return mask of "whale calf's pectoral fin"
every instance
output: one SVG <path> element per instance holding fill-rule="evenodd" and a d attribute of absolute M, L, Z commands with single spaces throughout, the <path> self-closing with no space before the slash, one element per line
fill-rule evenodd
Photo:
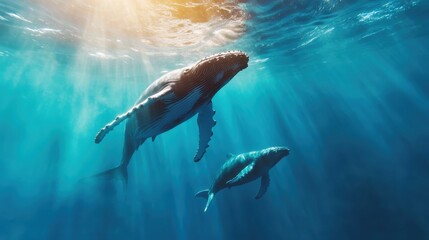
<path fill-rule="evenodd" d="M 235 157 L 235 155 L 231 153 L 229 153 L 226 155 L 227 159 L 229 159 Z"/>
<path fill-rule="evenodd" d="M 227 184 L 232 184 L 237 183 L 241 181 L 253 170 L 254 165 L 253 161 L 252 163 L 248 165 L 242 170 L 232 179 L 228 181 L 227 180 Z"/>
<path fill-rule="evenodd" d="M 170 91 L 172 89 L 169 87 L 165 88 L 159 92 L 147 98 L 141 102 L 137 104 L 136 104 L 130 109 L 126 112 L 120 115 L 119 115 L 112 121 L 103 127 L 97 134 L 95 138 L 95 143 L 100 143 L 103 139 L 107 133 L 108 133 L 112 130 L 118 125 L 125 120 L 129 118 L 135 114 L 139 111 L 142 111 L 152 104 L 157 99 L 158 99 L 163 95 Z"/>
<path fill-rule="evenodd" d="M 198 119 L 197 119 L 199 130 L 199 145 L 196 153 L 194 157 L 194 161 L 197 162 L 202 158 L 205 153 L 207 148 L 208 148 L 210 139 L 213 134 L 212 129 L 216 124 L 216 122 L 213 118 L 215 112 L 212 107 L 212 103 L 211 101 L 203 107 L 202 108 L 198 115 Z"/>
<path fill-rule="evenodd" d="M 267 173 L 262 176 L 261 179 L 261 184 L 258 192 L 255 198 L 255 199 L 259 199 L 264 195 L 268 188 L 270 183 L 270 179 L 268 171 Z"/>

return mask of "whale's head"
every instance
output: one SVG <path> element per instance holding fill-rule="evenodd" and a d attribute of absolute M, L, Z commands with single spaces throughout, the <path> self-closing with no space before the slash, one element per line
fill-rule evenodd
<path fill-rule="evenodd" d="M 271 167 L 273 166 L 280 161 L 280 160 L 288 155 L 289 155 L 290 150 L 288 148 L 284 147 L 271 147 L 263 150 L 265 156 L 264 161 Z"/>
<path fill-rule="evenodd" d="M 193 79 L 204 86 L 208 87 L 215 93 L 227 83 L 239 72 L 244 69 L 248 67 L 249 56 L 245 53 L 241 51 L 229 51 L 212 55 L 208 57 L 204 58 L 200 60 L 194 64 L 185 68 L 183 73 L 186 78 Z"/>

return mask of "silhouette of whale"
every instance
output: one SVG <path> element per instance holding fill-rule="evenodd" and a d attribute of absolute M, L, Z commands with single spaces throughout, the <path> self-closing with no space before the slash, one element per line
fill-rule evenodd
<path fill-rule="evenodd" d="M 187 67 L 175 70 L 167 73 L 149 85 L 136 102 L 128 111 L 118 116 L 112 121 L 103 127 L 97 134 L 95 138 L 95 143 L 100 143 L 108 132 L 114 129 L 117 125 L 126 120 L 126 124 L 123 148 L 122 160 L 119 166 L 95 175 L 98 176 L 121 176 L 126 183 L 128 179 L 127 167 L 133 154 L 144 141 L 148 138 L 155 140 L 156 136 L 171 129 L 184 122 L 198 113 L 199 139 L 199 144 L 198 149 L 194 157 L 195 162 L 199 161 L 203 156 L 208 146 L 212 134 L 212 128 L 217 123 L 213 118 L 215 112 L 213 109 L 211 100 L 217 92 L 235 76 L 239 72 L 248 66 L 249 57 L 246 53 L 239 51 L 228 51 L 207 57 Z"/>
<path fill-rule="evenodd" d="M 229 154 L 227 157 L 229 158 L 223 165 L 213 184 L 210 189 L 203 190 L 195 194 L 195 196 L 207 199 L 207 201 L 204 212 L 206 212 L 215 194 L 221 190 L 228 187 L 229 188 L 248 183 L 261 177 L 261 183 L 259 191 L 255 198 L 258 199 L 262 197 L 268 188 L 270 179 L 269 176 L 269 170 L 283 158 L 289 154 L 289 149 L 285 147 L 271 147 L 262 150 L 236 155 Z"/>

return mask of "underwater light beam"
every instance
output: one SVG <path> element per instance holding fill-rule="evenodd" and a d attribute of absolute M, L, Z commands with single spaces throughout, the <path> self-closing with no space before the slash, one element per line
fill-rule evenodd
<path fill-rule="evenodd" d="M 38 0 L 44 9 L 49 8 L 49 14 L 53 16 L 47 20 L 61 19 L 61 24 L 70 23 L 70 28 L 83 44 L 83 45 L 104 50 L 124 49 L 128 50 L 132 48 L 144 51 L 151 47 L 186 47 L 192 49 L 210 46 L 221 46 L 237 39 L 245 33 L 245 22 L 248 17 L 248 13 L 240 7 L 238 1 L 203 1 L 193 0 L 189 1 L 179 0 L 149 0 L 145 1 L 137 0 L 116 1 L 110 0 L 73 0 L 65 2 L 54 0 Z M 58 26 L 62 29 L 68 26 Z"/>

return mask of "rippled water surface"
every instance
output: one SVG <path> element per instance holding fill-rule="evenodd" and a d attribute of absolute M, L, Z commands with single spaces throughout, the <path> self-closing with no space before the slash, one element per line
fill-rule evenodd
<path fill-rule="evenodd" d="M 24 0 L 20 1 L 0 0 L 0 239 L 425 239 L 429 238 L 429 35 L 429 3 L 424 0 L 379 0 L 369 1 L 347 0 L 234 1 L 134 0 L 113 1 L 105 0 Z M 130 108 L 143 90 L 158 77 L 171 70 L 185 66 L 213 53 L 235 49 L 246 51 L 250 57 L 249 67 L 241 72 L 213 98 L 217 123 L 212 140 L 204 158 L 198 164 L 192 161 L 198 142 L 198 126 L 194 118 L 142 145 L 134 155 L 129 168 L 129 183 L 125 190 L 118 180 L 82 179 L 119 164 L 121 158 L 124 126 L 119 126 L 99 144 L 94 143 L 95 133 L 118 114 Z M 193 197 L 197 191 L 209 187 L 229 153 L 240 153 L 279 145 L 290 147 L 291 153 L 270 171 L 271 185 L 261 200 L 254 199 L 259 187 L 259 181 L 219 192 L 207 213 L 203 212 L 205 201 Z"/>

